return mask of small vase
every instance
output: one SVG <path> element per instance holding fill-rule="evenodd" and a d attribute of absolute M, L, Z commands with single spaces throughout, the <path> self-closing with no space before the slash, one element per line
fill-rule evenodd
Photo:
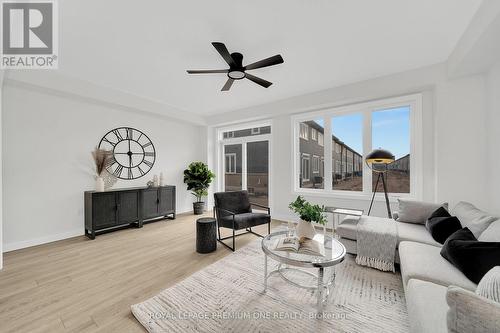
<path fill-rule="evenodd" d="M 305 237 L 311 239 L 313 239 L 316 234 L 316 231 L 314 227 L 311 222 L 303 221 L 305 220 L 300 220 L 300 221 L 297 226 L 296 231 L 297 237 L 302 238 L 300 237 Z"/>
<path fill-rule="evenodd" d="M 159 185 L 158 176 L 156 175 L 154 175 L 153 180 L 153 185 L 154 187 L 158 187 Z"/>
<path fill-rule="evenodd" d="M 105 187 L 104 185 L 104 181 L 102 177 L 98 176 L 96 177 L 95 186 L 95 191 L 98 192 L 104 192 Z"/>
<path fill-rule="evenodd" d="M 162 172 L 160 173 L 159 182 L 160 186 L 165 186 L 164 176 Z"/>

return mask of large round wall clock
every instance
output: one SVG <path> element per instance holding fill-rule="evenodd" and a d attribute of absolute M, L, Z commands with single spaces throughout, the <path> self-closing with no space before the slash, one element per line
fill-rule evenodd
<path fill-rule="evenodd" d="M 106 170 L 111 174 L 120 179 L 129 180 L 140 178 L 149 172 L 154 165 L 156 157 L 154 145 L 146 134 L 136 129 L 128 127 L 120 127 L 109 131 L 101 140 L 99 144 L 99 148 L 111 151 L 113 152 L 114 159 L 106 166 Z"/>

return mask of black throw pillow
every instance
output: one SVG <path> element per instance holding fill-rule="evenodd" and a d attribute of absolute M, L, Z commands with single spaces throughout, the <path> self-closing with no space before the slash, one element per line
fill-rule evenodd
<path fill-rule="evenodd" d="M 500 265 L 500 242 L 479 242 L 468 228 L 464 228 L 452 234 L 446 241 L 441 250 L 441 255 L 462 272 L 468 278 L 477 285 L 484 275 L 492 268 Z"/>
<path fill-rule="evenodd" d="M 451 235 L 458 230 L 462 228 L 461 224 L 457 217 L 450 215 L 444 207 L 440 207 L 432 213 L 430 217 L 426 220 L 425 226 L 433 238 L 435 240 L 441 244 L 444 244 L 447 238 Z"/>

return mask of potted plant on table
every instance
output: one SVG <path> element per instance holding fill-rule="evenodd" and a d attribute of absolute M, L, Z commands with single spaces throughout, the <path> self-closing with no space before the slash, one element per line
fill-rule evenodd
<path fill-rule="evenodd" d="M 313 222 L 323 225 L 327 222 L 324 214 L 325 210 L 324 206 L 314 205 L 305 200 L 302 196 L 298 196 L 297 199 L 289 204 L 289 208 L 294 212 L 299 215 L 300 219 L 296 229 L 296 233 L 299 238 L 304 237 L 312 239 L 316 235 L 316 231 L 312 223 Z"/>
<path fill-rule="evenodd" d="M 215 175 L 208 167 L 205 163 L 201 162 L 192 162 L 184 172 L 184 183 L 187 184 L 187 190 L 193 191 L 191 192 L 196 198 L 196 202 L 193 203 L 193 208 L 194 214 L 198 215 L 203 214 L 205 204 L 202 199 L 208 195 L 208 189 Z"/>

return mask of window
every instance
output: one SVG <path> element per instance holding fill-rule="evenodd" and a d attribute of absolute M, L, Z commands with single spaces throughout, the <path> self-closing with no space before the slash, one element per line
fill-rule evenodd
<path fill-rule="evenodd" d="M 235 174 L 236 172 L 236 153 L 226 153 L 225 156 L 225 172 L 229 174 Z"/>
<path fill-rule="evenodd" d="M 316 129 L 312 128 L 311 131 L 311 139 L 317 141 L 317 133 L 318 133 Z"/>
<path fill-rule="evenodd" d="M 375 190 L 379 192 L 383 191 L 381 184 L 375 189 L 378 174 L 371 171 L 364 161 L 364 156 L 373 149 L 380 148 L 388 150 L 395 155 L 395 161 L 387 167 L 387 187 L 392 196 L 409 195 L 418 199 L 422 189 L 422 165 L 421 152 L 422 125 L 421 94 L 413 95 L 363 103 L 294 116 L 292 123 L 297 136 L 294 140 L 294 162 L 295 178 L 294 189 L 300 192 L 302 188 L 306 192 L 318 191 L 340 195 L 348 192 L 354 195 L 362 195 L 367 197 Z M 325 164 L 325 160 L 332 163 Z"/>
<path fill-rule="evenodd" d="M 389 165 L 386 174 L 388 192 L 393 193 L 410 193 L 410 106 L 402 106 L 402 107 L 380 110 L 376 111 L 372 113 L 372 149 L 380 147 L 390 151 L 395 157 L 395 162 Z M 374 173 L 372 176 L 373 188 L 375 188 L 377 177 L 378 175 Z M 377 188 L 377 192 L 383 192 L 383 187 L 381 183 Z"/>
<path fill-rule="evenodd" d="M 332 137 L 335 147 L 332 152 L 332 158 L 338 166 L 332 173 L 332 187 L 334 190 L 353 191 L 363 191 L 362 180 L 362 170 L 354 171 L 355 159 L 362 158 L 363 150 L 363 115 L 359 113 L 345 115 L 332 117 L 331 121 Z"/>
<path fill-rule="evenodd" d="M 252 135 L 256 135 L 260 134 L 260 128 L 253 128 L 251 129 L 251 133 Z"/>
<path fill-rule="evenodd" d="M 310 179 L 310 156 L 307 154 L 302 154 L 301 161 L 301 178 L 302 182 L 308 182 Z"/>
<path fill-rule="evenodd" d="M 307 124 L 303 123 L 301 123 L 300 126 L 300 138 L 305 139 L 303 140 L 308 140 L 308 130 L 309 128 Z"/>
<path fill-rule="evenodd" d="M 301 162 L 301 171 L 298 176 L 298 180 L 301 188 L 316 189 L 324 189 L 324 172 L 320 166 L 320 159 L 324 157 L 324 145 L 320 145 L 318 141 L 318 135 L 324 132 L 324 121 L 322 117 L 315 119 L 301 122 L 299 126 L 299 131 L 300 139 L 298 139 L 299 147 L 298 153 L 300 154 Z M 304 140 L 303 136 L 310 133 L 311 140 Z"/>
<path fill-rule="evenodd" d="M 313 155 L 312 161 L 313 169 L 313 173 L 319 173 L 320 171 L 320 160 L 319 156 Z"/>

